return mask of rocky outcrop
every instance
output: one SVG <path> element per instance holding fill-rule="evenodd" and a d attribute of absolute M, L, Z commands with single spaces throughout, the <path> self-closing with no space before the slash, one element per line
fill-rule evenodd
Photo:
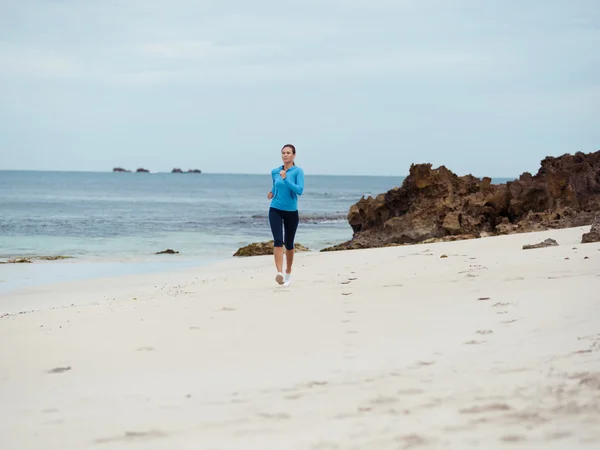
<path fill-rule="evenodd" d="M 57 261 L 74 258 L 70 256 L 56 255 L 52 255 L 50 256 L 30 256 L 10 258 L 4 261 L 0 261 L 0 264 L 10 264 L 27 263 L 31 263 L 34 261 Z"/>
<path fill-rule="evenodd" d="M 580 153 L 544 158 L 537 174 L 523 173 L 518 180 L 496 185 L 487 177 L 480 179 L 470 175 L 458 176 L 444 166 L 434 169 L 431 164 L 412 165 L 408 176 L 402 185 L 376 197 L 363 198 L 350 208 L 347 219 L 353 230 L 353 237 L 350 241 L 322 250 L 327 251 L 476 238 L 485 236 L 587 225 L 592 222 L 595 212 L 600 211 L 600 151 L 588 154 Z"/>
<path fill-rule="evenodd" d="M 139 168 L 135 171 L 138 173 L 149 173 L 149 170 L 143 168 Z"/>
<path fill-rule="evenodd" d="M 590 231 L 587 233 L 583 234 L 581 243 L 585 243 L 600 242 L 600 213 L 595 218 L 595 219 L 591 226 Z"/>
<path fill-rule="evenodd" d="M 171 173 L 189 173 L 198 174 L 202 173 L 201 170 L 197 169 L 190 169 L 186 172 L 185 172 L 180 168 L 176 168 L 172 169 Z"/>
<path fill-rule="evenodd" d="M 169 248 L 162 251 L 161 251 L 154 253 L 158 255 L 161 254 L 179 254 L 179 251 L 175 251 L 175 250 Z"/>
<path fill-rule="evenodd" d="M 274 247 L 274 241 L 272 240 L 267 242 L 253 243 L 247 246 L 240 248 L 233 256 L 239 257 L 256 256 L 273 255 Z M 295 246 L 295 251 L 308 251 L 309 249 L 300 244 L 296 243 Z"/>
<path fill-rule="evenodd" d="M 116 172 L 127 173 L 132 171 L 119 167 L 115 167 L 114 169 L 113 167 L 113 172 Z"/>
<path fill-rule="evenodd" d="M 558 246 L 559 245 L 556 240 L 552 239 L 548 238 L 550 239 L 545 239 L 545 240 L 536 244 L 531 244 L 523 245 L 522 249 L 525 250 L 532 249 L 536 249 L 554 246 Z"/>

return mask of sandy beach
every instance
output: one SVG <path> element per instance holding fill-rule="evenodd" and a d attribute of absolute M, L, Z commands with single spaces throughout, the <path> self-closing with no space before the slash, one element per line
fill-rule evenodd
<path fill-rule="evenodd" d="M 454 242 L 341 252 L 297 254 L 293 284 L 287 289 L 275 285 L 272 257 L 240 259 L 175 273 L 93 280 L 36 287 L 0 296 L 0 448 L 8 450 L 133 449 L 461 449 L 600 449 L 600 244 L 579 244 L 585 227 Z M 553 237 L 560 246 L 522 251 L 523 244 L 534 244 Z"/>

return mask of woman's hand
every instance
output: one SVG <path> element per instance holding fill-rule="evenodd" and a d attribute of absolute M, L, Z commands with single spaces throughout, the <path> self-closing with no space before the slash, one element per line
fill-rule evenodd
<path fill-rule="evenodd" d="M 273 197 L 273 194 L 274 193 L 270 192 L 267 194 L 267 197 L 270 201 Z"/>
<path fill-rule="evenodd" d="M 286 172 L 285 170 L 281 170 L 280 173 L 281 178 L 284 179 L 286 178 Z"/>

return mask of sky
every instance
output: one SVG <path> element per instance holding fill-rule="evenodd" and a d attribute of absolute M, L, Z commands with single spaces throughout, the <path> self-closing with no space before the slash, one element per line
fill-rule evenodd
<path fill-rule="evenodd" d="M 280 147 L 291 142 L 298 150 L 296 162 L 309 174 L 358 175 L 406 175 L 412 162 L 444 165 L 459 175 L 506 177 L 537 171 L 543 157 L 600 150 L 600 6 L 597 0 L 323 0 L 286 1 L 262 0 L 0 0 L 0 170 L 62 170 L 109 171 L 116 166 L 162 171 L 197 168 L 209 173 L 268 173 L 280 163 Z"/>

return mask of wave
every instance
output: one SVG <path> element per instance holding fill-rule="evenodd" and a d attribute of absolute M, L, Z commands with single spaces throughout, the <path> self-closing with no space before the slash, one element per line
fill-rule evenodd
<path fill-rule="evenodd" d="M 300 214 L 300 223 L 317 224 L 329 224 L 347 222 L 347 213 L 314 213 L 312 214 Z M 261 214 L 251 215 L 252 219 L 261 221 L 264 220 L 268 220 L 268 215 Z"/>
<path fill-rule="evenodd" d="M 325 214 L 316 214 L 300 215 L 300 223 L 322 224 L 341 223 L 347 221 L 347 213 L 327 213 Z"/>

